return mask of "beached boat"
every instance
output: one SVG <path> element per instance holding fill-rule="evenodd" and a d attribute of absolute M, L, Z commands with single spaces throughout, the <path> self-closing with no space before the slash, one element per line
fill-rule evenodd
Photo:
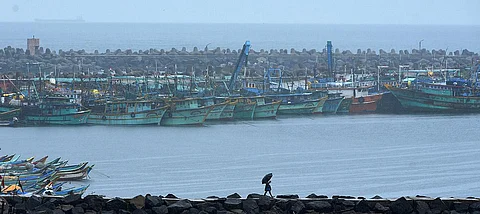
<path fill-rule="evenodd" d="M 76 103 L 71 103 L 68 98 L 64 97 L 54 96 L 48 96 L 43 98 L 39 104 L 35 105 L 26 106 L 22 106 L 22 112 L 21 116 L 26 124 L 31 125 L 75 125 L 86 124 L 90 110 L 86 109 L 80 105 Z"/>
<path fill-rule="evenodd" d="M 165 99 L 169 107 L 165 115 L 162 119 L 160 124 L 164 126 L 187 125 L 200 125 L 204 123 L 208 115 L 212 108 L 212 106 L 202 106 L 197 98 L 188 98 L 184 99 Z"/>
<path fill-rule="evenodd" d="M 88 118 L 88 124 L 111 125 L 146 125 L 153 124 L 158 125 L 167 110 L 168 106 L 160 104 L 160 103 L 147 100 L 137 100 L 133 101 L 122 100 L 118 101 L 105 101 L 99 105 L 95 105 L 92 107 L 92 111 Z"/>
<path fill-rule="evenodd" d="M 254 112 L 254 119 L 270 118 L 274 118 L 277 116 L 277 112 L 280 105 L 281 105 L 281 101 L 279 100 L 275 100 L 262 96 L 258 96 L 256 97 L 252 97 L 251 99 L 255 101 L 256 105 Z"/>
<path fill-rule="evenodd" d="M 479 94 L 474 92 L 472 88 L 464 86 L 433 84 L 424 83 L 406 88 L 400 88 L 389 85 L 385 85 L 388 90 L 395 96 L 406 110 L 412 112 L 427 112 L 450 113 L 480 113 L 480 98 Z"/>

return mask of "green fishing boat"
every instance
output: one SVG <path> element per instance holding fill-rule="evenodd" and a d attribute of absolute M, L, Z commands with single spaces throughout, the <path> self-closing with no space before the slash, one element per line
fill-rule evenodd
<path fill-rule="evenodd" d="M 398 99 L 401 104 L 407 111 L 416 112 L 427 112 L 450 113 L 467 113 L 471 112 L 478 113 L 480 112 L 480 96 L 479 96 L 473 92 L 472 88 L 464 86 L 449 85 L 431 84 L 426 83 L 424 84 L 420 84 L 406 88 L 400 88 L 389 85 L 385 85 L 388 90 Z"/>
<path fill-rule="evenodd" d="M 187 125 L 200 125 L 204 123 L 209 114 L 213 107 L 211 106 L 201 106 L 199 99 L 193 98 L 187 98 L 185 99 L 166 99 L 166 102 L 169 106 L 166 113 L 162 119 L 160 124 L 164 126 Z"/>
<path fill-rule="evenodd" d="M 212 108 L 206 119 L 207 120 L 219 120 L 221 117 L 221 115 L 225 108 L 228 104 L 228 101 L 220 101 L 216 99 L 214 98 L 216 97 L 203 97 L 199 99 L 199 100 L 203 106 L 211 106 Z"/>
<path fill-rule="evenodd" d="M 89 115 L 91 111 L 87 109 L 76 103 L 69 102 L 69 98 L 61 96 L 47 96 L 42 98 L 38 104 L 34 105 L 26 106 L 22 106 L 22 113 L 20 116 L 27 125 L 75 125 L 86 124 Z"/>
<path fill-rule="evenodd" d="M 281 103 L 278 109 L 277 114 L 312 114 L 315 109 L 320 104 L 320 99 L 314 99 L 311 97 L 312 93 L 296 93 L 294 94 L 284 94 L 270 95 L 266 95 L 266 96 L 274 99 L 281 100 Z"/>
<path fill-rule="evenodd" d="M 237 102 L 236 107 L 235 105 L 233 117 L 235 119 L 243 119 L 250 120 L 254 119 L 254 114 L 256 106 L 256 102 L 246 97 L 238 97 L 234 98 L 231 98 L 232 101 Z"/>
<path fill-rule="evenodd" d="M 215 98 L 216 102 L 225 102 L 227 103 L 225 107 L 221 113 L 219 119 L 222 120 L 233 120 L 234 112 L 235 107 L 238 102 L 237 100 L 231 100 L 227 99 L 224 97 L 217 97 Z"/>
<path fill-rule="evenodd" d="M 314 114 L 323 113 L 323 109 L 326 101 L 327 101 L 328 97 L 321 97 L 323 98 L 319 98 L 319 102 L 317 106 L 313 111 Z"/>
<path fill-rule="evenodd" d="M 162 118 L 167 110 L 168 106 L 160 103 L 149 100 L 136 100 L 132 101 L 121 100 L 117 101 L 103 101 L 103 103 L 99 105 L 92 106 L 92 111 L 88 118 L 88 124 L 111 125 L 159 125 Z"/>
<path fill-rule="evenodd" d="M 278 100 L 269 99 L 263 96 L 259 96 L 250 98 L 256 102 L 256 106 L 254 112 L 254 119 L 270 118 L 274 118 L 277 116 L 277 112 L 279 107 L 281 103 L 282 102 Z"/>

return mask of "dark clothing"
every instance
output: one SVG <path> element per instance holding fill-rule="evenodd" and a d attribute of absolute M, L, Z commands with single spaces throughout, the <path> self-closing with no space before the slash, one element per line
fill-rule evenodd
<path fill-rule="evenodd" d="M 265 191 L 271 191 L 271 187 L 269 183 L 268 182 L 265 186 Z"/>

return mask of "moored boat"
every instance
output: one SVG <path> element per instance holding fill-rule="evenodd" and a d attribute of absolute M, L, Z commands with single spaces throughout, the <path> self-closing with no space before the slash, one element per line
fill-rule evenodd
<path fill-rule="evenodd" d="M 134 100 L 130 101 L 124 100 L 119 100 L 117 101 L 104 101 L 104 103 L 92 107 L 92 111 L 88 118 L 88 123 L 92 124 L 109 125 L 145 125 L 154 124 L 158 125 L 167 110 L 168 106 L 160 103 L 147 100 Z"/>
<path fill-rule="evenodd" d="M 312 114 L 319 104 L 321 99 L 316 99 L 312 98 L 312 93 L 295 93 L 293 94 L 286 94 L 266 95 L 266 96 L 274 99 L 281 100 L 281 103 L 278 109 L 277 114 Z"/>
<path fill-rule="evenodd" d="M 433 84 L 423 83 L 425 84 L 419 84 L 406 88 L 394 87 L 390 85 L 385 85 L 388 90 L 395 96 L 406 110 L 412 112 L 426 112 L 449 113 L 480 113 L 480 96 L 473 92 L 472 88 L 464 86 Z"/>
<path fill-rule="evenodd" d="M 29 125 L 75 125 L 86 124 L 90 110 L 87 109 L 76 103 L 71 103 L 68 98 L 59 96 L 48 96 L 43 98 L 39 104 L 35 105 L 26 106 L 22 106 L 21 118 L 23 118 L 25 123 Z"/>
<path fill-rule="evenodd" d="M 254 112 L 254 119 L 269 118 L 274 118 L 277 116 L 277 112 L 281 102 L 280 100 L 275 100 L 267 98 L 263 96 L 259 96 L 255 97 L 250 98 L 255 101 L 256 105 Z"/>
<path fill-rule="evenodd" d="M 185 99 L 167 99 L 166 101 L 169 107 L 166 113 L 162 119 L 160 124 L 164 126 L 187 125 L 200 125 L 204 123 L 208 115 L 212 108 L 212 106 L 201 106 L 199 100 L 195 98 L 187 98 Z"/>
<path fill-rule="evenodd" d="M 243 119 L 252 120 L 254 117 L 256 105 L 255 101 L 249 98 L 245 97 L 235 97 L 229 99 L 233 101 L 233 102 L 237 102 L 236 107 L 235 105 L 233 117 L 235 119 Z"/>
<path fill-rule="evenodd" d="M 203 106 L 211 106 L 212 108 L 206 119 L 207 120 L 219 120 L 221 117 L 222 112 L 223 112 L 227 105 L 228 105 L 229 101 L 218 102 L 220 101 L 218 100 L 216 100 L 215 97 L 203 97 L 199 99 L 199 100 Z"/>

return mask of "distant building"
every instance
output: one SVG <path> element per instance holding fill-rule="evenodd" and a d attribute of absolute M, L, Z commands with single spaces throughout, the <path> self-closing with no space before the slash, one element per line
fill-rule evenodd
<path fill-rule="evenodd" d="M 29 51 L 32 56 L 38 51 L 39 47 L 39 39 L 34 37 L 33 35 L 33 38 L 27 39 L 27 47 Z"/>

